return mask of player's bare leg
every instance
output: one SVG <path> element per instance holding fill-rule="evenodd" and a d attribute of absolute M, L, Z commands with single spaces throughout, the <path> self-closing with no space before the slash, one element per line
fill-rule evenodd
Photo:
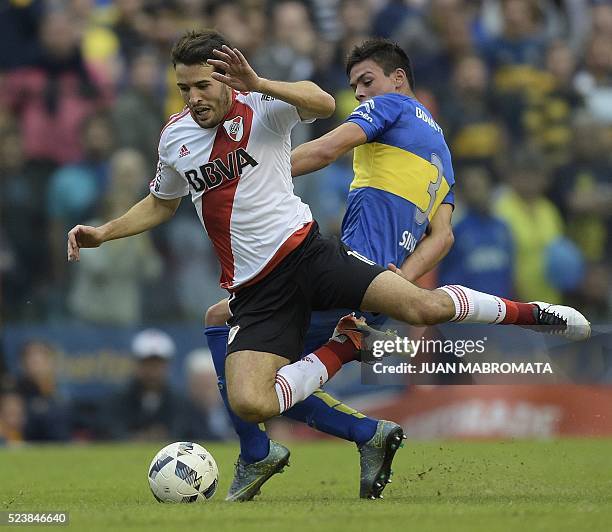
<path fill-rule="evenodd" d="M 361 306 L 362 310 L 380 312 L 413 325 L 430 325 L 452 321 L 464 321 L 473 323 L 514 324 L 523 326 L 544 325 L 549 327 L 544 332 L 562 333 L 572 339 L 583 339 L 590 335 L 590 324 L 580 313 L 570 307 L 515 302 L 455 285 L 446 286 L 432 291 L 419 288 L 393 272 L 388 271 L 379 274 L 366 290 Z M 359 329 L 366 326 L 354 318 L 344 317 L 329 342 L 311 354 L 289 365 L 285 358 L 269 353 L 242 351 L 230 354 L 226 361 L 226 373 L 230 403 L 236 414 L 247 421 L 257 422 L 266 420 L 283 412 L 312 393 L 334 375 L 344 363 L 359 358 L 359 351 L 363 349 L 362 339 L 381 333 L 370 328 L 367 332 Z"/>
<path fill-rule="evenodd" d="M 290 451 L 280 443 L 268 439 L 263 425 L 248 423 L 239 418 L 229 407 L 226 389 L 225 366 L 225 357 L 228 329 L 225 325 L 230 316 L 227 298 L 223 299 L 208 309 L 205 316 L 206 334 L 219 382 L 219 390 L 234 428 L 240 439 L 240 453 L 236 461 L 234 475 L 225 500 L 232 502 L 242 502 L 251 500 L 260 493 L 260 489 L 273 475 L 283 472 L 285 466 L 289 464 Z"/>
<path fill-rule="evenodd" d="M 260 422 L 281 414 L 297 403 L 305 399 L 336 374 L 343 364 L 356 360 L 360 360 L 365 353 L 371 352 L 372 345 L 378 340 L 387 340 L 396 336 L 391 333 L 381 332 L 368 326 L 363 318 L 359 319 L 350 314 L 340 320 L 328 342 L 300 360 L 290 363 L 285 358 L 269 353 L 253 351 L 238 351 L 230 354 L 226 359 L 226 378 L 229 401 L 233 411 L 245 421 Z"/>
<path fill-rule="evenodd" d="M 224 298 L 207 309 L 204 320 L 206 326 L 220 326 L 225 325 L 227 321 L 231 315 L 229 308 L 228 298 Z"/>
<path fill-rule="evenodd" d="M 255 351 L 238 351 L 226 356 L 226 376 L 228 396 L 232 410 L 239 416 L 246 421 L 258 423 L 276 416 L 281 412 L 278 397 L 274 387 L 278 370 L 288 364 L 288 360 L 275 354 Z"/>
<path fill-rule="evenodd" d="M 572 340 L 582 340 L 590 337 L 590 323 L 581 313 L 570 307 L 541 302 L 523 303 L 512 301 L 457 285 L 448 285 L 432 291 L 419 288 L 395 273 L 388 271 L 379 274 L 369 286 L 362 301 L 361 310 L 383 313 L 401 321 L 414 325 L 432 325 L 450 321 L 471 323 L 512 324 L 527 327 L 538 327 L 541 332 L 563 335 Z"/>
<path fill-rule="evenodd" d="M 272 440 L 266 441 L 266 450 L 263 454 L 263 439 L 267 437 L 257 425 L 240 419 L 230 409 L 229 413 L 235 429 L 240 437 L 240 454 L 237 459 L 234 476 L 226 500 L 234 502 L 248 501 L 257 495 L 264 484 L 275 474 L 281 472 L 288 463 L 290 453 L 288 449 L 279 443 Z M 360 442 L 355 441 L 360 455 L 360 497 L 373 499 L 382 497 L 382 492 L 390 480 L 391 466 L 394 456 L 400 445 L 403 432 L 400 426 L 390 421 L 378 420 L 373 435 Z M 209 308 L 206 313 L 205 320 L 207 327 L 222 327 L 230 317 L 227 300 L 222 300 Z M 334 412 L 342 403 L 320 390 L 310 397 L 322 398 L 320 408 L 324 404 Z M 215 366 L 225 361 L 225 347 L 221 358 L 217 347 L 208 336 Z M 225 370 L 218 368 L 219 386 L 222 397 L 227 401 L 225 385 Z M 358 332 L 346 330 L 347 334 L 358 334 Z M 322 425 L 324 428 L 328 419 L 324 417 Z M 357 319 L 353 321 L 355 325 L 362 326 Z M 327 431 L 317 424 L 318 430 Z M 345 320 L 350 327 L 352 320 Z M 311 421 L 299 419 L 306 423 Z"/>
<path fill-rule="evenodd" d="M 438 290 L 430 291 L 419 287 L 404 279 L 400 276 L 390 271 L 386 271 L 378 275 L 369 286 L 362 300 L 361 310 L 383 313 L 397 320 L 414 325 L 432 325 L 449 321 L 453 318 L 455 311 L 455 306 L 452 300 L 445 292 Z"/>

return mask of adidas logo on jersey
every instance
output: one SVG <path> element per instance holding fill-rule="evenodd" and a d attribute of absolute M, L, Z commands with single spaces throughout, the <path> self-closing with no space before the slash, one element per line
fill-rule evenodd
<path fill-rule="evenodd" d="M 243 135 L 243 120 L 242 116 L 237 116 L 230 120 L 224 122 L 224 127 L 226 131 L 230 138 L 236 142 L 238 142 L 242 139 Z"/>
<path fill-rule="evenodd" d="M 183 144 L 180 149 L 179 152 L 179 158 L 181 158 L 189 154 L 190 154 L 190 152 L 186 145 Z"/>

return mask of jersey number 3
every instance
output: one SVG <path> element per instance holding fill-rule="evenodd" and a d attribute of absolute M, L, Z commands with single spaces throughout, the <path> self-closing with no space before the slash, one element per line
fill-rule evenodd
<path fill-rule="evenodd" d="M 441 159 L 435 154 L 431 154 L 431 164 L 436 167 L 437 171 L 436 181 L 429 183 L 427 191 L 430 197 L 427 209 L 424 211 L 417 207 L 415 215 L 415 220 L 417 224 L 421 225 L 427 221 L 430 214 L 436 201 L 437 192 L 440 188 L 443 177 L 443 165 Z"/>

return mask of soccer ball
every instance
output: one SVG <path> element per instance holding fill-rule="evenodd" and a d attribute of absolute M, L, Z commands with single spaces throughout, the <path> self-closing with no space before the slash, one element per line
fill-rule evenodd
<path fill-rule="evenodd" d="M 148 471 L 148 479 L 151 490 L 158 502 L 173 502 L 182 503 L 203 502 L 212 497 L 216 492 L 219 473 L 215 460 L 207 450 L 198 444 L 190 442 L 175 442 L 161 449 L 153 459 Z"/>

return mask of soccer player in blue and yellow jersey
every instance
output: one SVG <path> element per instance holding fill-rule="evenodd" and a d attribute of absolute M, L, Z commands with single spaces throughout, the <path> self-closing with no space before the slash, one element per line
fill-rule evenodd
<path fill-rule="evenodd" d="M 450 154 L 440 129 L 426 109 L 414 98 L 412 72 L 409 59 L 399 47 L 385 41 L 369 41 L 354 50 L 349 59 L 347 71 L 360 104 L 343 125 L 322 138 L 298 147 L 292 154 L 292 174 L 298 176 L 324 166 L 355 146 L 355 175 L 342 228 L 342 240 L 365 259 L 383 265 L 401 265 L 396 271 L 410 280 L 415 280 L 428 271 L 447 253 L 452 244 L 451 220 L 454 182 Z M 392 447 L 401 430 L 395 423 L 368 418 L 322 392 L 317 392 L 284 414 L 335 436 L 357 443 L 361 455 L 361 497 L 379 497 L 386 484 L 395 451 Z M 256 424 L 246 422 L 230 413 L 241 442 L 241 451 L 234 480 L 228 496 L 229 500 L 247 500 L 253 497 L 261 485 L 286 462 L 288 451 L 278 443 L 272 442 Z M 225 399 L 223 368 L 228 330 L 224 324 L 227 319 L 225 301 L 208 310 L 206 333 L 219 376 L 221 392 Z M 354 309 L 314 312 L 305 343 L 305 354 L 327 342 L 339 318 Z M 365 314 L 369 324 L 380 326 L 387 318 Z"/>
<path fill-rule="evenodd" d="M 342 226 L 342 239 L 352 248 L 378 264 L 387 265 L 413 282 L 439 262 L 452 246 L 451 218 L 454 201 L 454 175 L 451 158 L 442 130 L 425 107 L 415 98 L 413 77 L 409 58 L 399 46 L 385 40 L 370 40 L 354 49 L 347 60 L 347 74 L 359 105 L 341 126 L 320 138 L 300 146 L 292 152 L 292 173 L 294 177 L 324 167 L 354 147 L 354 179 L 350 187 L 347 209 Z"/>

